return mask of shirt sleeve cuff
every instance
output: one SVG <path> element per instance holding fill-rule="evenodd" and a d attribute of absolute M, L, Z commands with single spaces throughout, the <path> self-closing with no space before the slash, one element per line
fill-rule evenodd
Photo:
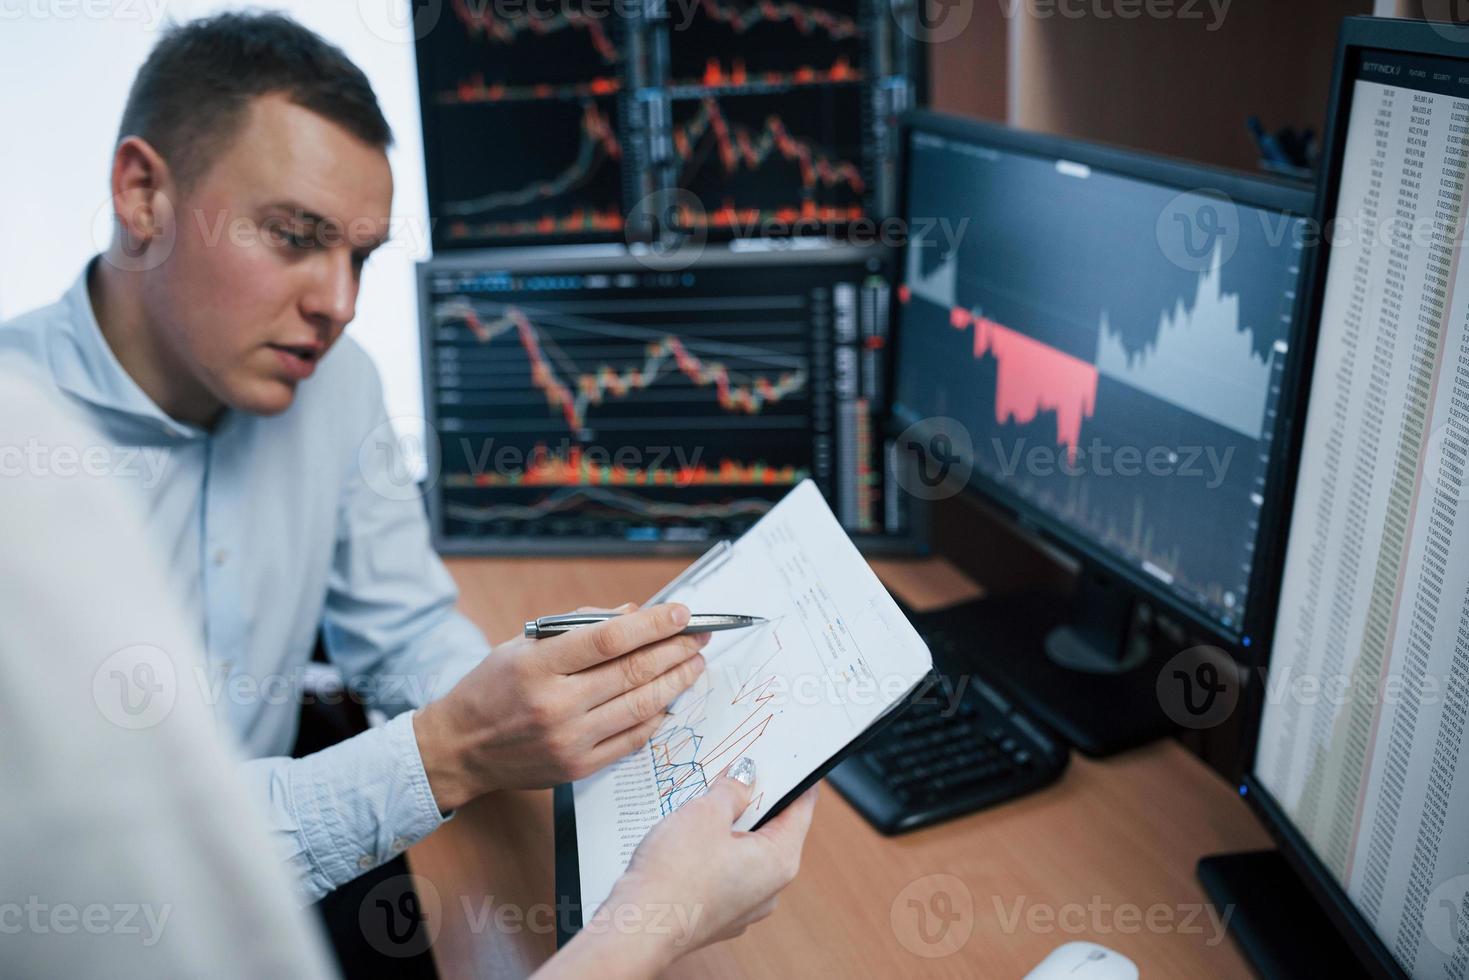
<path fill-rule="evenodd" d="M 299 760 L 290 773 L 290 795 L 296 804 L 311 870 L 311 890 L 324 894 L 397 856 L 447 820 L 437 807 L 421 758 L 412 724 L 413 712 L 404 712 L 383 725 Z"/>

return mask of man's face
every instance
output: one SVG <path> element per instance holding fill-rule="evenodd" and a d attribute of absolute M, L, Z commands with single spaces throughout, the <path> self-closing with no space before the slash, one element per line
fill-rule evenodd
<path fill-rule="evenodd" d="M 297 384 L 306 379 L 354 316 L 362 266 L 370 252 L 387 238 L 392 194 L 391 173 L 385 154 L 323 117 L 273 94 L 254 100 L 244 125 L 176 206 L 177 238 L 172 254 L 149 279 L 144 297 L 148 313 L 175 368 L 224 406 L 261 415 L 279 414 L 292 404 Z"/>

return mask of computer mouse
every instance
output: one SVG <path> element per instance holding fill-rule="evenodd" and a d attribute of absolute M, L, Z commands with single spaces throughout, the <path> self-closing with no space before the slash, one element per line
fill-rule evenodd
<path fill-rule="evenodd" d="M 1138 980 L 1139 970 L 1131 960 L 1115 951 L 1091 942 L 1076 941 L 1063 944 L 1054 950 L 1026 976 L 1023 980 Z"/>

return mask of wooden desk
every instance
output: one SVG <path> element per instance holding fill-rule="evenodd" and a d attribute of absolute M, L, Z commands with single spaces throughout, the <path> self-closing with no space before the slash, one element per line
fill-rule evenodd
<path fill-rule="evenodd" d="M 1134 959 L 1144 978 L 1247 977 L 1250 972 L 1229 938 L 1220 934 L 1192 870 L 1201 854 L 1269 846 L 1266 835 L 1230 787 L 1176 743 L 1164 742 L 1102 763 L 1075 756 L 1068 771 L 1055 787 L 1000 807 L 898 838 L 880 837 L 828 786 L 822 793 L 797 880 L 784 894 L 776 914 L 736 940 L 686 956 L 668 974 L 675 977 L 928 976 L 1019 978 L 1062 942 L 1090 938 Z M 420 882 L 440 973 L 445 979 L 525 976 L 554 952 L 554 933 L 549 930 L 553 859 L 549 791 L 496 793 L 464 808 L 452 821 L 409 851 L 410 865 Z M 506 560 L 451 560 L 466 612 L 495 639 L 512 635 L 529 615 L 581 604 L 610 605 L 652 593 L 685 564 L 680 560 Z M 974 584 L 941 560 L 875 562 L 883 581 L 916 608 L 940 606 L 980 594 Z"/>

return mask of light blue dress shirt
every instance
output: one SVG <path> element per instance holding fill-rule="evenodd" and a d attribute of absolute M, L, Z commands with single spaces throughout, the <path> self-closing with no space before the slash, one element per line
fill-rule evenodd
<path fill-rule="evenodd" d="M 168 417 L 120 365 L 96 323 L 84 272 L 60 301 L 0 326 L 0 352 L 20 355 L 42 380 L 77 402 L 106 441 L 101 447 L 80 447 L 70 466 L 106 471 L 124 491 L 142 494 L 148 514 L 147 536 L 159 549 L 208 663 L 202 670 L 180 657 L 179 683 L 194 683 L 252 760 L 244 766 L 248 787 L 266 807 L 273 836 L 306 901 L 312 901 L 392 857 L 436 828 L 444 819 L 433 799 L 412 728 L 412 709 L 442 695 L 490 651 L 483 634 L 455 610 L 457 588 L 431 547 L 426 516 L 402 466 L 373 364 L 358 344 L 343 336 L 298 389 L 294 405 L 276 417 L 260 417 L 229 411 L 210 432 Z M 302 759 L 287 758 L 298 731 L 300 684 L 320 627 L 330 659 L 368 702 L 393 717 L 386 724 Z"/>

